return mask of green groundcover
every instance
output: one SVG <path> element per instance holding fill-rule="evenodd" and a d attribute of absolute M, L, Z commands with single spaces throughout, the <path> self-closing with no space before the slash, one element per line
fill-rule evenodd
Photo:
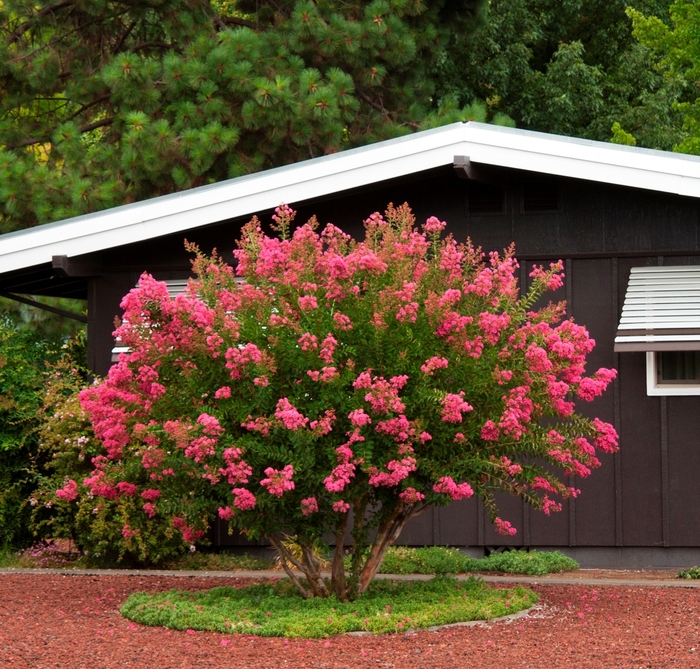
<path fill-rule="evenodd" d="M 375 581 L 359 600 L 342 603 L 334 598 L 304 600 L 288 580 L 276 580 L 243 588 L 219 587 L 200 592 L 173 590 L 163 593 L 133 593 L 120 609 L 127 619 L 143 624 L 181 630 L 203 630 L 263 636 L 318 638 L 353 632 L 388 633 L 467 621 L 488 620 L 517 612 L 532 606 L 539 599 L 535 593 L 521 586 L 510 588 L 495 588 L 474 577 L 461 582 L 449 577 L 437 577 L 429 581 Z"/>

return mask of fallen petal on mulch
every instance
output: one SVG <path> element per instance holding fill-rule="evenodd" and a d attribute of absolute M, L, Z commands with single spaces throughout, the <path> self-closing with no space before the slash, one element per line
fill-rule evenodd
<path fill-rule="evenodd" d="M 600 587 L 547 585 L 532 586 L 542 598 L 527 618 L 475 627 L 462 627 L 404 635 L 345 637 L 316 640 L 262 638 L 195 631 L 182 632 L 139 626 L 121 617 L 118 608 L 130 593 L 143 590 L 154 592 L 178 588 L 199 590 L 221 585 L 243 585 L 253 582 L 249 579 L 230 579 L 115 576 L 65 576 L 37 574 L 0 574 L 0 668 L 5 669 L 123 669 L 127 667 L 167 669 L 183 668 L 266 667 L 349 669 L 374 667 L 422 669 L 487 668 L 509 669 L 519 667 L 607 669 L 613 667 L 700 667 L 700 591 L 695 589 L 607 586 Z"/>

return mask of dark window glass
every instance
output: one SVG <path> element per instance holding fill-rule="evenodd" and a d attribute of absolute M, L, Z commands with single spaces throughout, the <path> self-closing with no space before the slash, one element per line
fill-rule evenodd
<path fill-rule="evenodd" d="M 555 181 L 529 181 L 523 184 L 523 201 L 522 208 L 523 212 L 558 211 L 560 207 L 559 200 L 559 191 Z"/>
<path fill-rule="evenodd" d="M 657 354 L 658 381 L 661 383 L 700 383 L 700 351 L 665 351 Z"/>
<path fill-rule="evenodd" d="M 503 208 L 504 193 L 502 188 L 496 185 L 484 184 L 473 182 L 469 184 L 468 199 L 468 210 L 470 214 L 503 213 Z"/>

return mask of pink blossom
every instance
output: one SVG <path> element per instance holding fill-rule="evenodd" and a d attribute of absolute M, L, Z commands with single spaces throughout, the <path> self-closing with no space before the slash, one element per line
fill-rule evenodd
<path fill-rule="evenodd" d="M 241 459 L 242 453 L 242 449 L 238 448 L 229 448 L 224 450 L 223 457 L 227 465 L 225 468 L 219 468 L 218 472 L 227 479 L 229 485 L 244 484 L 248 482 L 249 478 L 252 474 L 252 468 L 246 462 Z"/>
<path fill-rule="evenodd" d="M 155 506 L 150 502 L 148 502 L 142 505 L 143 512 L 147 514 L 149 518 L 153 518 L 156 514 L 156 510 Z"/>
<path fill-rule="evenodd" d="M 126 540 L 130 539 L 139 534 L 139 529 L 133 529 L 127 524 L 125 524 L 122 529 L 122 535 Z"/>
<path fill-rule="evenodd" d="M 597 435 L 594 441 L 595 446 L 607 453 L 612 453 L 618 450 L 618 435 L 614 427 L 610 424 L 595 418 L 593 421 L 593 427 L 596 431 Z"/>
<path fill-rule="evenodd" d="M 230 520 L 234 516 L 235 512 L 230 506 L 225 507 L 218 507 L 218 513 L 219 517 L 224 520 Z"/>
<path fill-rule="evenodd" d="M 549 515 L 553 512 L 559 512 L 563 509 L 561 503 L 556 502 L 552 500 L 545 495 L 542 501 L 542 511 L 546 514 L 544 515 Z"/>
<path fill-rule="evenodd" d="M 56 491 L 56 496 L 69 502 L 75 500 L 78 496 L 78 485 L 74 480 L 70 479 L 64 486 L 64 487 Z"/>
<path fill-rule="evenodd" d="M 412 487 L 408 487 L 408 488 L 399 494 L 399 498 L 406 504 L 416 504 L 424 499 L 425 499 L 425 494 L 421 493 Z"/>
<path fill-rule="evenodd" d="M 426 233 L 438 233 L 442 231 L 446 226 L 446 222 L 442 222 L 436 216 L 432 216 L 427 219 L 423 227 Z"/>
<path fill-rule="evenodd" d="M 295 484 L 292 479 L 294 473 L 294 469 L 292 465 L 287 465 L 281 470 L 277 470 L 271 467 L 266 468 L 264 472 L 267 478 L 260 481 L 260 485 L 266 488 L 270 494 L 279 498 L 286 492 L 295 488 Z"/>
<path fill-rule="evenodd" d="M 318 505 L 317 501 L 315 497 L 310 497 L 305 499 L 301 500 L 301 506 L 302 514 L 306 516 L 318 512 Z"/>
<path fill-rule="evenodd" d="M 341 513 L 346 513 L 350 508 L 350 504 L 344 501 L 340 500 L 333 503 L 333 511 Z"/>
<path fill-rule="evenodd" d="M 435 369 L 448 368 L 448 361 L 445 357 L 433 356 L 425 361 L 425 362 L 421 367 L 421 371 L 425 374 L 433 376 Z"/>
<path fill-rule="evenodd" d="M 370 474 L 369 484 L 375 486 L 393 487 L 409 476 L 411 472 L 415 471 L 417 467 L 417 460 L 413 457 L 409 456 L 398 460 L 392 460 L 387 463 L 386 467 L 388 472 L 379 471 L 376 467 L 372 467 L 368 470 Z"/>
<path fill-rule="evenodd" d="M 267 376 L 262 376 L 260 377 L 255 377 L 253 381 L 254 385 L 256 386 L 263 387 L 267 387 L 269 383 Z"/>
<path fill-rule="evenodd" d="M 228 386 L 224 386 L 216 390 L 215 395 L 215 399 L 227 399 L 231 397 L 231 388 Z"/>
<path fill-rule="evenodd" d="M 442 402 L 443 409 L 441 415 L 442 420 L 447 422 L 458 423 L 462 422 L 463 418 L 462 414 L 474 410 L 464 399 L 465 394 L 463 390 L 457 394 L 447 393 Z"/>
<path fill-rule="evenodd" d="M 467 483 L 456 484 L 452 477 L 447 476 L 439 479 L 438 483 L 433 486 L 433 490 L 438 493 L 443 493 L 449 495 L 454 500 L 459 500 L 471 497 L 474 493 L 472 487 Z"/>
<path fill-rule="evenodd" d="M 481 439 L 488 441 L 497 441 L 500 436 L 500 432 L 494 421 L 489 420 L 484 423 L 481 432 Z"/>
<path fill-rule="evenodd" d="M 512 524 L 508 521 L 503 520 L 498 517 L 494 519 L 494 524 L 498 533 L 505 536 L 511 536 L 517 534 L 517 529 L 511 525 Z"/>
<path fill-rule="evenodd" d="M 117 484 L 117 488 L 120 494 L 127 496 L 134 496 L 138 494 L 138 487 L 133 484 L 128 482 L 122 481 Z"/>
<path fill-rule="evenodd" d="M 432 437 L 428 432 L 424 431 L 419 435 L 419 439 L 422 444 L 424 444 L 433 439 L 432 438 Z"/>
<path fill-rule="evenodd" d="M 317 298 L 312 295 L 306 295 L 298 298 L 298 302 L 300 307 L 302 311 L 308 311 L 313 310 L 318 308 Z"/>
<path fill-rule="evenodd" d="M 156 489 L 147 489 L 142 492 L 141 495 L 142 498 L 148 501 L 154 501 L 161 496 L 161 491 Z"/>
<path fill-rule="evenodd" d="M 318 340 L 316 336 L 306 332 L 298 339 L 298 343 L 303 351 L 307 351 L 319 348 L 318 347 Z"/>
<path fill-rule="evenodd" d="M 321 348 L 319 352 L 319 358 L 327 364 L 332 363 L 335 350 L 338 343 L 336 339 L 330 334 L 328 334 L 322 343 Z"/>
<path fill-rule="evenodd" d="M 329 492 L 342 492 L 346 486 L 354 476 L 355 469 L 355 465 L 347 462 L 338 465 L 332 470 L 329 476 L 324 479 L 324 485 Z"/>
<path fill-rule="evenodd" d="M 361 409 L 356 409 L 349 414 L 348 417 L 353 425 L 359 427 L 370 424 L 372 423 L 370 416 Z"/>
<path fill-rule="evenodd" d="M 231 491 L 235 498 L 233 503 L 235 507 L 243 511 L 249 510 L 254 508 L 256 504 L 256 498 L 249 490 L 242 488 L 235 488 Z"/>
<path fill-rule="evenodd" d="M 204 434 L 215 437 L 221 435 L 224 431 L 217 418 L 203 412 L 197 419 L 197 423 L 203 426 L 203 430 Z"/>
<path fill-rule="evenodd" d="M 323 417 L 311 422 L 309 426 L 312 431 L 318 436 L 324 436 L 332 431 L 333 422 L 335 421 L 335 410 L 326 410 Z"/>
<path fill-rule="evenodd" d="M 510 318 L 509 314 L 505 313 L 498 315 L 487 312 L 482 312 L 479 316 L 479 326 L 484 334 L 484 339 L 489 343 L 493 345 L 497 344 L 502 332 L 510 324 Z"/>
<path fill-rule="evenodd" d="M 282 422 L 285 428 L 289 430 L 297 430 L 305 427 L 309 420 L 308 418 L 304 416 L 291 404 L 287 398 L 283 398 L 278 401 L 275 413 L 275 417 Z"/>
<path fill-rule="evenodd" d="M 333 319 L 336 325 L 339 330 L 345 331 L 352 330 L 353 326 L 352 322 L 349 317 L 341 313 L 336 311 L 333 315 Z"/>

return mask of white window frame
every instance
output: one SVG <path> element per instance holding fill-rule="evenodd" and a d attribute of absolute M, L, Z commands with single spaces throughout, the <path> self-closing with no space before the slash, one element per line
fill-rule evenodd
<path fill-rule="evenodd" d="M 662 384 L 658 384 L 657 357 L 658 351 L 646 351 L 646 358 L 647 396 L 700 396 L 700 380 L 697 384 L 693 383 L 679 383 L 667 382 Z"/>

